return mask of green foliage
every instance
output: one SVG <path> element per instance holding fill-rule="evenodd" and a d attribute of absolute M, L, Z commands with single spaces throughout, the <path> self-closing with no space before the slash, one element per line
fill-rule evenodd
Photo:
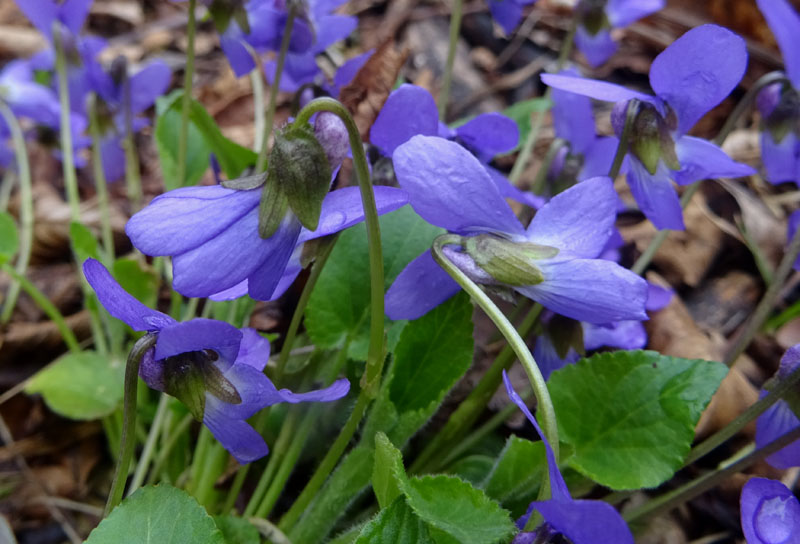
<path fill-rule="evenodd" d="M 11 215 L 6 212 L 0 212 L 0 264 L 3 264 L 12 258 L 18 250 L 19 242 L 18 231 L 14 220 Z"/>
<path fill-rule="evenodd" d="M 258 530 L 245 519 L 229 515 L 222 516 L 214 516 L 214 522 L 223 535 L 226 544 L 261 544 L 261 538 Z"/>
<path fill-rule="evenodd" d="M 519 129 L 519 144 L 508 153 L 516 152 L 527 138 L 532 129 L 532 121 L 531 117 L 533 113 L 547 111 L 552 105 L 552 101 L 542 98 L 533 98 L 531 99 L 522 101 L 514 104 L 502 112 L 505 115 L 516 121 Z"/>
<path fill-rule="evenodd" d="M 682 464 L 690 449 L 696 423 L 728 369 L 720 363 L 663 356 L 654 351 L 617 351 L 599 354 L 553 373 L 548 382 L 558 420 L 560 440 L 575 449 L 568 464 L 596 482 L 616 490 L 654 487 L 669 479 Z"/>
<path fill-rule="evenodd" d="M 29 394 L 40 393 L 49 407 L 56 413 L 73 419 L 88 420 L 100 418 L 111 414 L 122 399 L 123 389 L 124 363 L 120 360 L 110 360 L 93 351 L 86 351 L 77 353 L 67 353 L 36 374 L 24 389 Z"/>
<path fill-rule="evenodd" d="M 384 433 L 378 432 L 375 438 L 375 456 L 372 480 L 372 486 L 381 508 L 387 508 L 401 493 L 398 482 L 399 475 L 405 472 L 400 451 L 395 448 Z"/>
<path fill-rule="evenodd" d="M 89 258 L 100 260 L 99 249 L 97 240 L 91 230 L 80 222 L 70 222 L 69 234 L 73 252 L 78 262 L 82 263 Z"/>
<path fill-rule="evenodd" d="M 488 496 L 496 500 L 511 511 L 517 517 L 523 514 L 530 502 L 535 499 L 541 482 L 545 465 L 545 457 L 544 446 L 542 442 L 533 442 L 515 436 L 511 436 L 481 486 Z"/>
<path fill-rule="evenodd" d="M 388 508 L 384 508 L 380 513 L 365 526 L 355 542 L 359 544 L 391 543 L 396 544 L 435 544 L 428 531 L 427 524 L 418 517 L 407 504 L 403 497 L 398 497 Z"/>
<path fill-rule="evenodd" d="M 166 485 L 141 488 L 125 500 L 91 532 L 85 544 L 118 544 L 122 542 L 134 542 L 138 544 L 226 544 L 224 537 L 211 518 L 195 499 L 182 490 Z"/>
<path fill-rule="evenodd" d="M 156 306 L 158 283 L 158 277 L 150 270 L 145 270 L 139 260 L 132 259 L 120 258 L 113 263 L 112 272 L 114 277 L 124 290 L 129 293 L 145 305 L 152 308 Z"/>
<path fill-rule="evenodd" d="M 187 146 L 186 185 L 196 184 L 209 166 L 209 155 L 213 153 L 219 162 L 221 169 L 229 179 L 239 177 L 245 169 L 255 163 L 257 155 L 252 151 L 226 138 L 222 133 L 214 120 L 197 100 L 191 100 L 190 107 Z M 158 99 L 156 103 L 157 116 L 154 134 L 161 164 L 165 185 L 169 190 L 179 187 L 177 162 L 178 144 L 181 122 L 182 90 L 176 90 L 168 95 Z"/>
<path fill-rule="evenodd" d="M 349 347 L 348 354 L 352 359 L 366 360 L 368 341 L 370 286 L 367 237 L 365 226 L 361 224 L 347 230 L 341 234 L 315 287 L 307 307 L 305 324 L 311 339 L 317 347 L 328 349 L 340 348 L 348 343 Z M 385 279 L 385 289 L 389 287 L 397 276 L 407 264 L 431 246 L 432 240 L 443 230 L 429 224 L 415 214 L 409 206 L 380 217 Z M 389 325 L 390 342 L 397 337 L 405 321 Z"/>

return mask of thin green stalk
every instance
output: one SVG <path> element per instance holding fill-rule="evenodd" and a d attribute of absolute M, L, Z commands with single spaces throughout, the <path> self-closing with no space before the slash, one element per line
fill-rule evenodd
<path fill-rule="evenodd" d="M 15 184 L 15 173 L 13 169 L 7 168 L 4 172 L 2 178 L 0 181 L 0 211 L 4 212 L 8 210 L 8 206 L 13 187 Z"/>
<path fill-rule="evenodd" d="M 723 361 L 726 365 L 731 366 L 744 351 L 756 333 L 764 323 L 773 309 L 776 300 L 800 252 L 800 229 L 797 229 L 784 256 L 774 274 L 773 282 L 769 286 L 744 329 L 738 334 L 736 342 L 727 351 Z"/>
<path fill-rule="evenodd" d="M 23 290 L 28 294 L 54 324 L 58 330 L 69 350 L 74 353 L 79 353 L 81 349 L 80 345 L 72 330 L 68 326 L 63 316 L 55 306 L 35 285 L 5 262 L 0 269 L 10 275 L 14 281 L 18 282 Z"/>
<path fill-rule="evenodd" d="M 193 494 L 201 477 L 201 471 L 205 464 L 205 459 L 213 441 L 213 437 L 207 427 L 202 426 L 200 430 L 193 454 L 192 460 L 188 472 L 188 479 L 186 487 L 187 491 Z"/>
<path fill-rule="evenodd" d="M 31 253 L 33 241 L 34 214 L 31 176 L 29 162 L 23 134 L 16 117 L 5 101 L 0 100 L 0 114 L 9 128 L 11 133 L 20 184 L 20 239 L 19 250 L 15 268 L 18 275 L 24 277 L 26 273 Z M 0 323 L 7 323 L 10 319 L 20 291 L 20 283 L 14 279 L 9 287 L 0 318 Z"/>
<path fill-rule="evenodd" d="M 132 210 L 135 212 L 141 208 L 143 197 L 139 160 L 136 151 L 133 127 L 133 116 L 131 108 L 130 85 L 126 75 L 126 80 L 124 84 L 125 132 L 123 140 L 123 146 L 125 153 L 125 175 L 127 196 L 131 202 Z"/>
<path fill-rule="evenodd" d="M 439 102 L 438 107 L 440 120 L 445 121 L 452 80 L 452 74 L 454 66 L 463 11 L 463 0 L 454 0 L 451 14 L 449 35 L 448 50 L 443 78 L 442 87 L 439 96 Z"/>
<path fill-rule="evenodd" d="M 156 412 L 135 471 L 128 490 L 128 496 L 141 486 L 155 449 L 156 441 L 161 429 L 167 411 L 168 395 L 161 393 Z"/>
<path fill-rule="evenodd" d="M 155 482 L 158 476 L 161 472 L 172 450 L 180 438 L 189 428 L 194 419 L 189 413 L 167 434 L 166 440 L 162 440 L 163 444 L 160 448 L 152 469 L 146 481 L 146 485 L 150 485 Z"/>
<path fill-rule="evenodd" d="M 476 386 L 472 390 L 464 401 L 457 407 L 444 426 L 431 440 L 415 460 L 409 469 L 409 473 L 434 472 L 443 466 L 442 457 L 448 455 L 451 444 L 459 442 L 465 433 L 474 423 L 502 382 L 502 372 L 510 367 L 515 360 L 515 353 L 510 345 L 506 345 Z M 531 308 L 518 329 L 519 335 L 524 338 L 528 336 L 534 328 L 543 310 L 541 304 L 536 303 Z"/>
<path fill-rule="evenodd" d="M 222 507 L 221 514 L 226 515 L 231 514 L 236 501 L 242 488 L 249 471 L 250 464 L 248 464 L 243 466 L 239 467 L 233 482 L 228 492 L 227 497 Z"/>
<path fill-rule="evenodd" d="M 254 141 L 253 150 L 258 153 L 263 145 L 266 122 L 265 117 L 264 88 L 263 76 L 260 69 L 256 68 L 249 73 L 253 95 L 254 119 Z M 260 60 L 260 57 L 255 57 Z"/>
<path fill-rule="evenodd" d="M 270 98 L 264 124 L 263 136 L 261 141 L 261 145 L 255 169 L 256 173 L 264 171 L 267 165 L 267 154 L 269 142 L 269 137 L 272 131 L 277 104 L 277 97 L 280 91 L 280 83 L 291 38 L 294 23 L 297 13 L 297 2 L 288 2 L 289 6 L 286 23 L 284 29 L 280 48 L 276 64 L 275 72 L 270 89 Z"/>
<path fill-rule="evenodd" d="M 71 129 L 69 87 L 68 82 L 67 63 L 62 34 L 62 29 L 59 22 L 54 22 L 52 31 L 56 60 L 55 65 L 58 84 L 58 91 L 60 106 L 60 136 L 62 156 L 62 166 L 64 182 L 71 215 L 71 220 L 75 222 L 81 222 L 77 180 L 74 162 L 74 153 Z"/>
<path fill-rule="evenodd" d="M 138 374 L 141 360 L 145 353 L 155 346 L 157 335 L 148 333 L 136 342 L 128 356 L 125 372 L 123 410 L 123 425 L 120 452 L 113 482 L 104 513 L 105 518 L 119 503 L 123 495 L 129 467 L 134 451 L 136 441 L 135 432 L 137 392 L 139 378 Z"/>
<path fill-rule="evenodd" d="M 92 141 L 92 164 L 100 214 L 101 236 L 104 253 L 104 264 L 109 268 L 115 255 L 113 235 L 110 218 L 107 182 L 102 163 L 102 156 L 100 148 L 101 137 L 97 108 L 97 97 L 93 92 L 86 103 L 89 114 L 89 128 Z"/>
<path fill-rule="evenodd" d="M 548 173 L 559 151 L 567 145 L 566 141 L 560 138 L 555 138 L 551 143 L 539 168 L 530 189 L 534 194 L 540 194 L 544 191 Z"/>
<path fill-rule="evenodd" d="M 194 65 L 195 51 L 194 51 L 196 28 L 196 0 L 189 0 L 188 13 L 186 62 L 184 70 L 183 94 L 182 99 L 181 122 L 178 142 L 177 163 L 177 179 L 179 186 L 185 185 L 187 155 L 188 149 L 189 116 L 192 97 L 192 84 L 194 72 Z"/>
<path fill-rule="evenodd" d="M 210 446 L 200 473 L 200 479 L 194 489 L 193 494 L 197 501 L 209 511 L 213 513 L 215 510 L 215 491 L 214 487 L 217 480 L 222 474 L 229 454 L 225 448 L 218 442 L 213 442 Z"/>
<path fill-rule="evenodd" d="M 632 99 L 627 102 L 625 122 L 623 129 L 608 176 L 613 181 L 618 176 L 629 148 L 629 143 L 632 137 L 632 129 L 637 115 L 639 111 L 641 102 L 637 99 Z"/>

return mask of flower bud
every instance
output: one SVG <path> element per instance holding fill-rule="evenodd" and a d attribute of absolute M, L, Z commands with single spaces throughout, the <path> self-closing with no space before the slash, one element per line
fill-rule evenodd
<path fill-rule="evenodd" d="M 534 285 L 543 282 L 545 278 L 539 268 L 533 263 L 537 260 L 551 258 L 558 254 L 558 249 L 551 247 L 525 242 L 515 242 L 487 234 L 483 234 L 473 237 L 467 238 L 464 243 L 466 252 L 475 262 L 479 266 L 498 282 L 512 286 Z"/>
<path fill-rule="evenodd" d="M 314 134 L 322 147 L 328 160 L 332 172 L 337 169 L 348 154 L 349 150 L 349 139 L 346 127 L 343 121 L 336 115 L 330 112 L 323 111 L 317 115 L 314 126 Z"/>
<path fill-rule="evenodd" d="M 202 420 L 205 408 L 205 394 L 209 393 L 222 401 L 232 404 L 241 404 L 242 399 L 235 387 L 224 377 L 222 373 L 213 363 L 218 359 L 218 354 L 212 350 L 187 352 L 162 360 L 164 392 L 180 400 L 197 420 Z"/>
<path fill-rule="evenodd" d="M 800 93 L 789 85 L 780 83 L 776 83 L 765 88 L 757 96 L 756 103 L 763 120 L 763 126 L 770 134 L 775 142 L 779 143 L 791 132 L 800 133 Z"/>
<path fill-rule="evenodd" d="M 658 166 L 659 160 L 663 160 L 667 167 L 673 170 L 680 170 L 680 165 L 675 150 L 675 145 L 671 135 L 671 126 L 675 123 L 674 114 L 670 112 L 666 120 L 653 105 L 641 101 L 629 132 L 628 144 L 630 151 L 645 167 L 649 173 L 655 174 Z M 622 138 L 626 119 L 629 101 L 615 105 L 611 118 L 617 136 Z"/>

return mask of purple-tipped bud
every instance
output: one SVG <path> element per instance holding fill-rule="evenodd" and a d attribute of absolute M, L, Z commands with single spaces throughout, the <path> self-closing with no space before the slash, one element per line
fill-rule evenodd
<path fill-rule="evenodd" d="M 761 90 L 757 96 L 756 101 L 756 105 L 760 113 L 764 117 L 768 117 L 777 106 L 780 100 L 783 84 L 779 82 L 768 86 Z"/>
<path fill-rule="evenodd" d="M 342 120 L 335 114 L 328 112 L 321 112 L 316 118 L 314 129 L 315 136 L 324 150 L 332 171 L 339 167 L 348 154 L 349 150 L 349 140 L 347 130 Z"/>
<path fill-rule="evenodd" d="M 487 272 L 477 265 L 471 256 L 456 249 L 450 246 L 445 246 L 442 250 L 446 257 L 474 282 L 479 284 L 492 285 L 498 283 Z"/>
<path fill-rule="evenodd" d="M 763 119 L 763 125 L 770 133 L 774 141 L 779 143 L 791 132 L 800 133 L 800 93 L 791 86 L 781 83 L 777 83 L 764 88 L 757 97 L 756 103 Z"/>

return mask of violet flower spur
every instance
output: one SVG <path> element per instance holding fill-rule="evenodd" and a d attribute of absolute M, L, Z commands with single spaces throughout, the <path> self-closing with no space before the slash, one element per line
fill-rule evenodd
<path fill-rule="evenodd" d="M 349 381 L 341 379 L 324 389 L 298 394 L 285 389 L 278 390 L 262 371 L 269 358 L 270 343 L 253 329 L 237 329 L 228 323 L 200 318 L 180 323 L 165 314 L 146 307 L 124 290 L 98 261 L 89 258 L 84 264 L 84 274 L 104 307 L 115 317 L 123 321 L 137 331 L 147 331 L 158 335 L 156 346 L 144 355 L 140 368 L 140 377 L 152 388 L 174 396 L 186 404 L 192 414 L 204 423 L 221 444 L 243 465 L 268 454 L 268 448 L 263 439 L 245 420 L 263 408 L 277 403 L 328 402 L 344 397 L 349 392 Z"/>
<path fill-rule="evenodd" d="M 580 0 L 575 8 L 579 23 L 575 35 L 575 44 L 584 55 L 592 67 L 597 67 L 605 63 L 616 51 L 618 46 L 611 36 L 612 29 L 625 27 L 640 19 L 658 11 L 664 7 L 664 0 Z"/>
<path fill-rule="evenodd" d="M 723 100 L 742 78 L 747 62 L 746 48 L 743 39 L 726 29 L 708 24 L 689 30 L 658 55 L 651 65 L 650 83 L 657 96 L 648 95 L 606 82 L 561 75 L 547 74 L 541 76 L 543 82 L 552 87 L 606 101 L 617 102 L 612 120 L 616 133 L 621 136 L 628 100 L 637 99 L 643 103 L 634 123 L 628 155 L 630 166 L 627 178 L 632 193 L 641 210 L 658 229 L 683 230 L 684 226 L 681 205 L 671 182 L 686 185 L 706 178 L 747 176 L 755 172 L 751 167 L 734 161 L 714 143 L 685 135 L 704 114 Z"/>
<path fill-rule="evenodd" d="M 560 472 L 552 449 L 536 420 L 514 389 L 504 369 L 503 378 L 508 396 L 520 409 L 534 427 L 544 443 L 546 456 L 551 498 L 545 501 L 536 501 L 531 503 L 526 514 L 517 521 L 518 528 L 523 530 L 534 510 L 540 512 L 545 522 L 533 532 L 521 532 L 514 538 L 514 544 L 532 544 L 542 542 L 552 542 L 546 536 L 564 535 L 573 544 L 633 544 L 634 540 L 626 523 L 615 509 L 607 502 L 592 500 L 576 500 L 572 498 Z"/>
<path fill-rule="evenodd" d="M 757 419 L 755 439 L 756 447 L 760 448 L 800 426 L 800 421 L 786 400 L 779 400 L 770 407 Z M 800 465 L 800 439 L 765 458 L 766 462 L 777 469 L 784 469 Z M 779 368 L 776 376 L 778 380 L 785 379 L 795 370 L 800 362 L 800 344 L 787 350 L 781 359 Z M 762 390 L 760 397 L 766 396 L 767 392 Z"/>
<path fill-rule="evenodd" d="M 393 158 L 399 185 L 408 192 L 410 204 L 427 222 L 464 237 L 464 252 L 445 246 L 446 255 L 474 281 L 489 285 L 506 286 L 556 312 L 571 318 L 596 323 L 645 318 L 646 281 L 615 263 L 597 258 L 612 234 L 616 213 L 616 196 L 609 178 L 595 178 L 582 182 L 553 198 L 537 212 L 527 229 L 522 226 L 479 161 L 460 145 L 437 137 L 415 136 L 395 150 Z M 404 269 L 386 294 L 386 313 L 392 319 L 416 319 L 458 292 L 460 287 L 433 259 L 427 250 Z"/>
<path fill-rule="evenodd" d="M 757 0 L 757 4 L 775 37 L 783 56 L 786 74 L 791 83 L 776 83 L 768 86 L 759 93 L 756 104 L 762 118 L 761 141 L 761 153 L 767 181 L 775 183 L 800 181 L 800 52 L 800 17 L 786 0 Z"/>
<path fill-rule="evenodd" d="M 747 544 L 800 544 L 800 503 L 793 493 L 782 482 L 765 478 L 753 477 L 747 481 L 743 487 L 740 499 L 741 525 Z"/>

